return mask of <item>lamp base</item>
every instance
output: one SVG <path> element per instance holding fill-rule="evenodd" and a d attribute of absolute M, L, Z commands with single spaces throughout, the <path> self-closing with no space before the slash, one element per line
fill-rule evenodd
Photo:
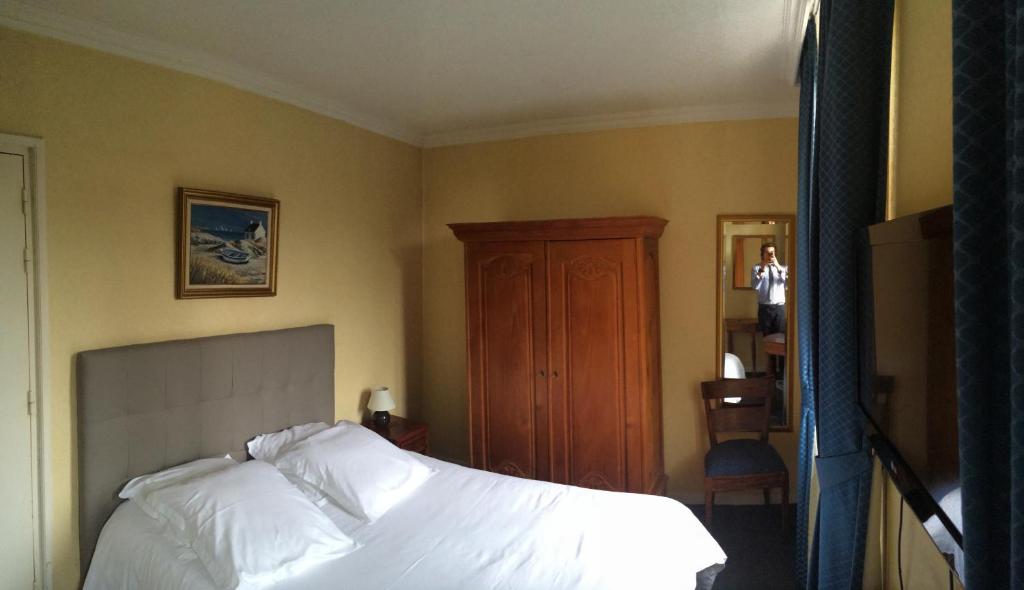
<path fill-rule="evenodd" d="M 375 411 L 373 414 L 373 419 L 374 425 L 378 428 L 383 428 L 387 427 L 390 423 L 391 418 L 388 411 Z"/>

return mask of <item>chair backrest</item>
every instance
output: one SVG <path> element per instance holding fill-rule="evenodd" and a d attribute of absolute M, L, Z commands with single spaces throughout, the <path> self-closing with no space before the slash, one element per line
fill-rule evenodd
<path fill-rule="evenodd" d="M 704 402 L 709 439 L 712 445 L 718 444 L 717 435 L 724 432 L 751 432 L 758 433 L 761 440 L 767 441 L 769 420 L 771 413 L 771 402 L 776 387 L 774 379 L 773 378 L 725 379 L 702 382 L 701 387 Z M 723 398 L 742 397 L 742 402 L 738 404 L 723 404 Z"/>

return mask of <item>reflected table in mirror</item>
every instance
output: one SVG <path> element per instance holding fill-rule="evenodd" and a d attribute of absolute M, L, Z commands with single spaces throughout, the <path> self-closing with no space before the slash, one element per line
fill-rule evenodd
<path fill-rule="evenodd" d="M 775 357 L 785 358 L 786 354 L 786 338 L 784 333 L 769 334 L 764 339 L 764 350 L 768 358 L 768 375 L 775 376 L 777 372 L 775 368 L 776 364 Z"/>

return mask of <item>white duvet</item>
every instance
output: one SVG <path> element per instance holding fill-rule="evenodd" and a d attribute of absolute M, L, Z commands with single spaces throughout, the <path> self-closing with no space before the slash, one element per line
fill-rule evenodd
<path fill-rule="evenodd" d="M 723 551 L 694 515 L 682 504 L 664 497 L 606 492 L 516 478 L 466 468 L 415 454 L 416 458 L 439 471 L 411 497 L 371 524 L 362 523 L 331 504 L 322 508 L 339 528 L 362 546 L 354 552 L 273 586 L 275 590 L 494 589 L 557 589 L 694 588 L 696 572 L 727 560 Z M 190 548 L 176 544 L 160 531 L 158 524 L 129 501 L 118 508 L 103 528 L 85 585 L 85 590 L 146 589 L 150 590 L 213 589 L 213 583 Z"/>

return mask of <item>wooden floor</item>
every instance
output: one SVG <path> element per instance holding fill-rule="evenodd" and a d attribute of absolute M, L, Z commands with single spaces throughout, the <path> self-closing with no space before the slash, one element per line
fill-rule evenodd
<path fill-rule="evenodd" d="M 789 507 L 790 520 L 784 534 L 781 528 L 779 506 L 737 506 L 716 504 L 714 508 L 714 521 L 711 532 L 728 556 L 727 566 L 717 577 L 713 590 L 796 590 L 794 567 L 794 526 L 795 504 Z M 703 518 L 703 506 L 689 506 L 696 516 Z"/>

